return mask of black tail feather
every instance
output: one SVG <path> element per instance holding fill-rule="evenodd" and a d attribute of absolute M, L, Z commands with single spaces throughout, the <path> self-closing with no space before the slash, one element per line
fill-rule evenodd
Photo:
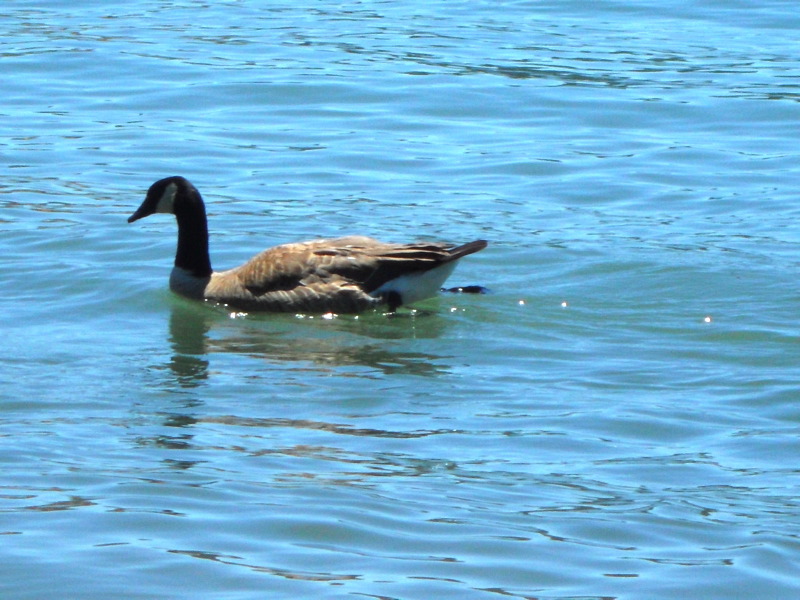
<path fill-rule="evenodd" d="M 480 251 L 487 247 L 488 243 L 486 240 L 477 240 L 449 249 L 448 251 L 450 255 L 450 260 L 456 260 L 464 256 Z"/>

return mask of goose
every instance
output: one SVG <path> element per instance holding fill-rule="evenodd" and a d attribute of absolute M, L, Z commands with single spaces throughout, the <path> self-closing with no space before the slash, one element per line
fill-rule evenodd
<path fill-rule="evenodd" d="M 212 270 L 209 253 L 209 238 L 205 206 L 199 191 L 185 177 L 171 176 L 157 181 L 150 187 L 142 204 L 128 219 L 130 223 L 156 213 L 175 214 L 178 227 L 178 239 L 175 260 L 169 282 L 172 292 L 191 299 L 204 300 L 244 311 L 312 313 L 354 313 L 387 306 L 389 312 L 395 312 L 399 306 L 412 304 L 435 295 L 461 258 L 487 247 L 486 240 L 477 240 L 458 246 L 436 243 L 393 244 L 362 236 L 352 236 L 284 244 L 262 251 L 240 266 L 219 273 Z"/>

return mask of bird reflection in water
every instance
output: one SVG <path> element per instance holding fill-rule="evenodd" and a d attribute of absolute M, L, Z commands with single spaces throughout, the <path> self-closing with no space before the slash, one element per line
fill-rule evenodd
<path fill-rule="evenodd" d="M 168 367 L 181 388 L 192 388 L 203 384 L 209 378 L 209 357 L 216 353 L 232 353 L 272 362 L 301 363 L 306 368 L 335 371 L 339 367 L 366 367 L 368 371 L 384 374 L 401 373 L 422 376 L 435 376 L 448 371 L 441 357 L 427 353 L 399 350 L 386 345 L 385 341 L 390 340 L 439 337 L 447 327 L 447 320 L 430 313 L 415 311 L 389 316 L 380 313 L 324 319 L 317 317 L 300 318 L 286 315 L 252 315 L 243 319 L 231 317 L 222 309 L 174 298 L 169 322 L 170 340 L 173 351 Z"/>

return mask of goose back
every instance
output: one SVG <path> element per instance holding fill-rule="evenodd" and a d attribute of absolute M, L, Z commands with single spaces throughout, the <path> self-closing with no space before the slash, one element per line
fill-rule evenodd
<path fill-rule="evenodd" d="M 484 248 L 486 243 L 475 243 L 452 249 L 443 244 L 389 244 L 368 237 L 352 236 L 281 245 L 264 251 L 239 267 L 212 275 L 204 292 L 204 298 L 250 310 L 301 312 L 306 311 L 328 311 L 340 313 L 359 312 L 390 301 L 386 298 L 392 293 L 400 294 L 399 303 L 410 304 L 410 287 L 403 278 L 421 277 L 425 272 L 434 274 L 423 297 L 434 295 L 460 257 Z M 435 272 L 442 266 L 441 273 Z"/>

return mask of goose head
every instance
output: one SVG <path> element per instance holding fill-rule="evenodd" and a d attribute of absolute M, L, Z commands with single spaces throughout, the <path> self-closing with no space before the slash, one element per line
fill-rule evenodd
<path fill-rule="evenodd" d="M 176 252 L 175 267 L 195 277 L 206 278 L 212 274 L 208 248 L 208 232 L 205 208 L 202 198 L 196 188 L 185 178 L 178 176 L 163 178 L 151 185 L 142 204 L 128 219 L 128 224 L 156 213 L 174 214 L 178 224 L 178 242 Z"/>
<path fill-rule="evenodd" d="M 156 213 L 173 214 L 177 216 L 186 211 L 196 212 L 200 210 L 204 212 L 201 199 L 198 191 L 188 180 L 180 176 L 172 176 L 160 180 L 151 185 L 142 204 L 128 219 L 129 224 L 133 222 Z"/>

